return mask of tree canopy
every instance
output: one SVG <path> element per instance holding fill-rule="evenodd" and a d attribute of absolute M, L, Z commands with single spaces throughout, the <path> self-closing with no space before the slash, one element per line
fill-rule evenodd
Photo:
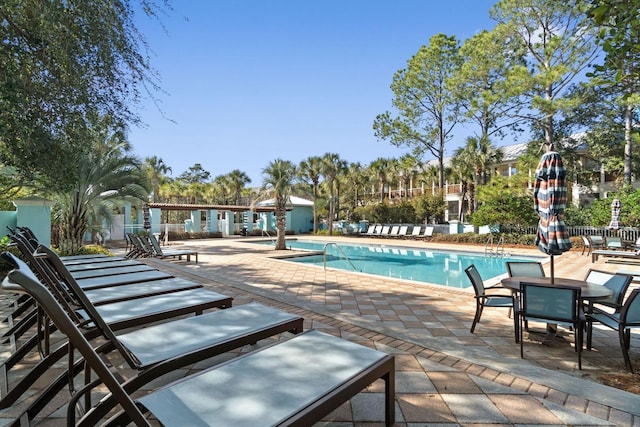
<path fill-rule="evenodd" d="M 91 146 L 91 116 L 107 116 L 120 125 L 140 122 L 135 110 L 136 103 L 144 96 L 152 95 L 158 87 L 156 74 L 152 68 L 146 51 L 145 40 L 134 24 L 135 9 L 155 17 L 167 5 L 164 1 L 159 5 L 152 0 L 75 1 L 3 0 L 0 4 L 0 63 L 3 69 L 0 78 L 0 164 L 15 167 L 17 181 L 54 185 L 62 189 L 74 185 L 68 178 L 68 167 L 81 162 Z"/>

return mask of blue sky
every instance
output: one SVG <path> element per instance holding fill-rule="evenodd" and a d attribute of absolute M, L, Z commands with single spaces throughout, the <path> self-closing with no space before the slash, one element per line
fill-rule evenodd
<path fill-rule="evenodd" d="M 488 13 L 495 0 L 298 0 L 174 1 L 173 10 L 162 19 L 166 32 L 157 22 L 138 17 L 138 28 L 144 33 L 152 51 L 152 63 L 160 76 L 163 93 L 157 94 L 162 112 L 151 102 L 144 102 L 138 111 L 145 126 L 130 129 L 129 138 L 138 157 L 159 156 L 171 169 L 174 178 L 198 162 L 214 177 L 238 169 L 248 174 L 254 187 L 262 184 L 262 170 L 272 160 L 280 158 L 297 163 L 310 156 L 333 151 L 349 162 L 360 161 L 364 166 L 379 157 L 399 157 L 410 151 L 376 139 L 372 127 L 375 116 L 391 109 L 392 94 L 389 87 L 393 77 L 431 36 L 441 32 L 463 40 L 484 29 L 490 29 L 495 25 Z M 450 156 L 472 131 L 460 127 L 446 152 Z M 499 146 L 514 141 L 495 142 Z"/>

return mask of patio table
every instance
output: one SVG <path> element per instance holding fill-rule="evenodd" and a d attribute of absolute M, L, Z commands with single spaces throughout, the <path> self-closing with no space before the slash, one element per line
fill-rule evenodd
<path fill-rule="evenodd" d="M 558 286 L 571 286 L 581 288 L 581 299 L 591 302 L 595 300 L 606 298 L 612 295 L 612 290 L 600 284 L 588 282 L 584 280 L 555 277 L 553 281 L 553 285 Z M 506 288 L 518 293 L 521 287 L 521 283 L 528 283 L 546 285 L 552 285 L 552 281 L 550 277 L 535 277 L 515 276 L 501 279 L 501 284 Z M 547 325 L 546 335 L 543 340 L 543 343 L 549 343 L 557 335 L 557 325 L 549 323 Z M 583 301 L 578 301 L 579 305 Z M 589 304 L 590 309 L 593 306 Z"/>

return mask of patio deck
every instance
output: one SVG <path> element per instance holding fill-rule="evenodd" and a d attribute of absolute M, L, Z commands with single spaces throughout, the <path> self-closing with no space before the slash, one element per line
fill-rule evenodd
<path fill-rule="evenodd" d="M 250 237 L 177 242 L 176 246 L 198 250 L 200 257 L 198 265 L 152 259 L 144 261 L 177 276 L 209 284 L 213 290 L 234 297 L 234 305 L 256 301 L 302 315 L 305 319 L 305 329 L 319 329 L 396 355 L 396 426 L 411 427 L 434 425 L 605 425 L 640 426 L 640 396 L 601 385 L 594 379 L 599 375 L 624 372 L 624 365 L 618 344 L 617 334 L 611 331 L 594 331 L 594 351 L 583 353 L 583 369 L 579 372 L 573 347 L 562 336 L 549 346 L 527 342 L 525 360 L 520 359 L 519 348 L 513 341 L 512 323 L 503 310 L 486 310 L 474 334 L 468 333 L 475 309 L 472 290 L 462 290 L 319 268 L 275 259 L 282 254 L 268 247 L 248 244 Z M 382 385 L 375 383 L 326 418 L 325 426 L 380 426 L 384 421 Z M 623 270 L 640 272 L 640 266 L 608 264 L 602 260 L 594 264 L 578 251 L 555 257 L 555 275 L 581 278 L 590 267 L 612 271 Z M 421 247 L 456 248 L 422 241 L 394 241 L 336 236 L 334 240 Z M 63 397 L 42 413 L 42 425 L 64 425 Z M 634 366 L 640 371 L 640 338 L 634 333 L 631 355 Z M 21 405 L 0 413 L 0 423 L 16 414 Z M 234 352 L 191 368 L 200 370 L 206 365 L 233 357 Z M 530 254 L 540 255 L 534 248 Z"/>

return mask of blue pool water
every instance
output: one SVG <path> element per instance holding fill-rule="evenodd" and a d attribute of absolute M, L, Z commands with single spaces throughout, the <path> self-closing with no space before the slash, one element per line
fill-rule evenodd
<path fill-rule="evenodd" d="M 360 245 L 339 243 L 337 248 L 335 244 L 327 245 L 326 267 L 331 268 L 360 272 L 388 277 L 436 284 L 458 288 L 465 288 L 471 285 L 464 271 L 470 264 L 475 264 L 482 277 L 486 280 L 506 273 L 506 261 L 528 261 L 539 258 L 511 256 L 499 257 L 487 257 L 482 254 L 468 252 L 438 251 L 427 249 L 405 248 L 396 246 L 374 245 Z M 287 239 L 287 247 L 293 249 L 315 251 L 323 251 L 327 242 L 307 241 L 292 239 Z M 312 255 L 288 258 L 288 261 L 323 266 L 326 258 L 322 255 Z M 264 241 L 259 243 L 273 245 L 273 241 Z"/>

